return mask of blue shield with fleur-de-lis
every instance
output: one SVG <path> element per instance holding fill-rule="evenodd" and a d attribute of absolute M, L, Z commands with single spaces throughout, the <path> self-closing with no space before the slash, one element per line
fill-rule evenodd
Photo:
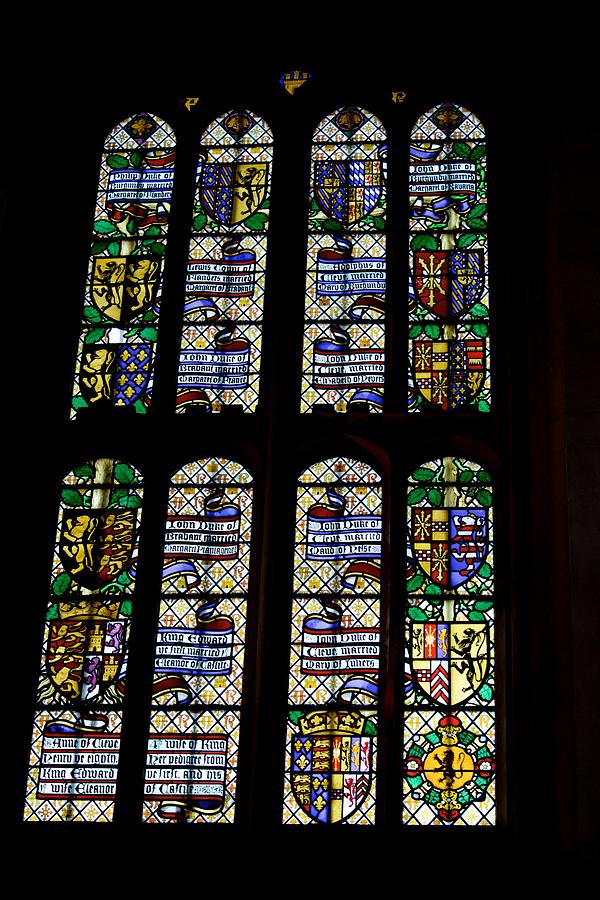
<path fill-rule="evenodd" d="M 152 353 L 152 345 L 144 342 L 132 343 L 122 344 L 88 344 L 82 354 L 80 385 L 82 395 L 90 406 L 130 406 L 143 396 L 148 385 L 151 373 Z"/>

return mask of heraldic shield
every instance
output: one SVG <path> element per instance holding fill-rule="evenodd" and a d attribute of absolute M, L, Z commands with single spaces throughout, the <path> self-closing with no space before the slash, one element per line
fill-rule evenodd
<path fill-rule="evenodd" d="M 297 732 L 291 736 L 291 758 L 292 762 L 291 781 L 293 794 L 299 805 L 312 819 L 324 823 L 333 823 L 345 820 L 359 808 L 369 793 L 372 777 L 372 745 L 374 729 L 372 723 L 356 709 L 319 709 L 302 714 L 296 721 Z"/>
<path fill-rule="evenodd" d="M 439 251 L 422 250 L 414 252 L 413 269 L 416 293 L 422 306 L 428 311 L 443 319 L 452 320 L 461 318 L 481 297 L 484 284 L 484 250 L 475 249 L 466 251 L 455 250 Z"/>
<path fill-rule="evenodd" d="M 412 622 L 411 627 L 410 658 L 412 674 L 416 684 L 436 703 L 445 706 L 450 705 L 456 707 L 472 698 L 482 686 L 487 676 L 489 663 L 489 631 L 487 623 L 455 622 Z"/>
<path fill-rule="evenodd" d="M 252 163 L 208 163 L 202 166 L 200 178 L 200 195 L 202 206 L 211 218 L 228 227 L 241 223 L 257 211 L 265 197 L 268 185 L 269 163 L 250 162 Z"/>
<path fill-rule="evenodd" d="M 357 222 L 372 211 L 376 206 L 381 196 L 383 185 L 383 175 L 380 160 L 328 160 L 315 162 L 314 171 L 314 195 L 319 207 L 329 216 L 345 225 Z"/>
<path fill-rule="evenodd" d="M 412 537 L 414 560 L 435 583 L 443 587 L 457 587 L 465 583 L 476 574 L 486 558 L 488 550 L 488 511 L 483 508 L 450 508 L 434 509 L 421 507 L 412 509 Z"/>
<path fill-rule="evenodd" d="M 55 620 L 51 622 L 47 652 L 47 666 L 50 680 L 67 701 L 79 700 L 90 701 L 100 698 L 107 688 L 117 680 L 125 657 L 128 622 L 111 620 L 93 613 L 84 617 Z M 97 611 L 108 612 L 111 608 L 97 604 Z M 115 603 L 114 612 L 119 607 Z"/>
<path fill-rule="evenodd" d="M 148 343 L 132 343 L 130 344 L 94 344 L 82 353 L 80 384 L 81 393 L 88 404 L 99 407 L 104 405 L 129 406 L 141 397 L 148 384 L 151 372 L 152 348 Z"/>
<path fill-rule="evenodd" d="M 466 340 L 428 341 L 418 340 L 412 341 L 412 356 L 415 386 L 426 400 L 446 410 L 453 410 L 473 402 L 482 387 L 485 377 L 485 341 L 481 339 Z"/>
<path fill-rule="evenodd" d="M 129 567 L 133 550 L 136 521 L 136 510 L 108 509 L 88 510 L 84 509 L 73 511 L 63 516 L 61 535 L 59 545 L 59 557 L 65 569 L 74 581 L 82 587 L 93 591 L 101 589 L 112 582 Z"/>
<path fill-rule="evenodd" d="M 127 257 L 95 257 L 90 289 L 91 298 L 98 311 L 105 317 L 122 326 L 126 325 L 146 310 L 153 304 L 159 282 L 161 262 L 159 258 L 135 256 Z"/>

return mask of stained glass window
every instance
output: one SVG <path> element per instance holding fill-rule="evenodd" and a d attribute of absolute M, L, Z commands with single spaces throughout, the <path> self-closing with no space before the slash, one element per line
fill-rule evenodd
<path fill-rule="evenodd" d="M 311 181 L 301 400 L 301 413 L 319 407 L 344 412 L 348 410 L 381 411 L 383 406 L 384 374 L 384 307 L 386 284 L 385 218 L 386 134 L 379 120 L 367 111 L 354 107 L 345 107 L 322 119 L 314 134 L 311 157 Z"/>
<path fill-rule="evenodd" d="M 253 479 L 238 462 L 213 458 L 187 464 L 173 476 L 169 497 L 164 548 L 163 589 L 156 645 L 152 706 L 145 789 L 144 819 L 151 822 L 232 822 L 234 817 L 249 570 Z"/>
<path fill-rule="evenodd" d="M 235 110 L 216 119 L 202 136 L 185 293 L 184 321 L 178 373 L 177 412 L 193 410 L 218 412 L 227 407 L 239 408 L 244 412 L 254 412 L 259 400 L 259 388 L 264 290 L 272 158 L 272 134 L 265 121 L 247 110 Z"/>
<path fill-rule="evenodd" d="M 409 353 L 410 357 L 409 406 L 410 411 L 471 409 L 481 412 L 489 412 L 491 396 L 490 375 L 488 262 L 486 215 L 486 155 L 485 134 L 479 119 L 463 107 L 444 102 L 421 116 L 412 131 L 409 170 L 410 228 Z"/>
<path fill-rule="evenodd" d="M 413 471 L 408 488 L 408 598 L 406 622 L 406 674 L 404 820 L 408 825 L 494 825 L 496 815 L 494 784 L 495 754 L 493 517 L 491 476 L 480 466 L 463 458 L 446 457 L 425 463 Z"/>
<path fill-rule="evenodd" d="M 104 458 L 82 464 L 65 478 L 45 635 L 24 817 L 28 820 L 108 822 L 148 824 L 270 824 L 387 825 L 401 815 L 406 836 L 431 825 L 495 825 L 496 708 L 494 555 L 491 475 L 481 465 L 458 456 L 430 459 L 470 418 L 471 437 L 491 405 L 485 132 L 478 118 L 463 107 L 444 102 L 420 116 L 411 133 L 409 192 L 409 410 L 441 414 L 438 450 L 425 450 L 424 416 L 399 417 L 384 400 L 386 284 L 406 262 L 386 256 L 386 133 L 379 119 L 359 106 L 345 106 L 326 116 L 309 101 L 316 79 L 290 69 L 275 86 L 282 104 L 296 104 L 288 148 L 300 132 L 312 140 L 303 334 L 300 416 L 290 417 L 260 394 L 261 359 L 270 353 L 274 378 L 291 384 L 280 353 L 262 344 L 274 137 L 264 118 L 237 106 L 215 119 L 202 133 L 194 187 L 191 237 L 182 227 L 181 271 L 174 256 L 172 284 L 180 277 L 183 318 L 177 366 L 176 413 L 257 412 L 265 415 L 199 420 L 156 408 L 123 436 L 104 415 L 105 434 L 128 447 L 146 475 L 145 527 L 160 541 L 164 522 L 150 498 L 168 494 L 157 610 L 140 614 L 149 667 L 136 623 L 128 660 L 131 609 L 136 577 L 146 596 L 143 565 L 136 574 L 143 483 L 136 468 Z M 104 145 L 71 417 L 93 411 L 143 413 L 150 407 L 174 162 L 172 128 L 153 114 L 137 113 L 115 127 Z M 401 542 L 409 547 L 406 592 L 395 593 L 398 573 L 381 583 L 382 536 L 390 534 L 392 560 L 398 559 L 396 514 L 383 521 L 381 474 L 369 462 L 340 455 L 348 440 L 387 452 L 400 476 L 407 453 L 428 459 L 410 474 L 406 542 L 404 536 L 405 496 L 400 496 Z M 316 451 L 297 481 L 293 568 L 290 572 L 291 535 L 268 533 L 275 516 L 272 496 L 307 464 L 302 439 L 318 437 L 305 412 L 379 412 L 375 420 L 335 415 L 322 421 L 330 450 Z M 197 150 L 202 102 L 174 112 L 180 144 L 193 134 L 189 160 Z M 234 459 L 243 440 L 245 460 L 265 455 L 264 479 L 256 495 L 252 474 Z M 80 423 L 70 425 L 74 459 L 85 459 L 90 434 Z M 249 563 L 253 519 L 264 522 L 264 545 Z M 281 669 L 291 628 L 284 724 Z M 406 146 L 396 172 L 406 199 Z M 291 255 L 268 263 L 291 278 Z M 208 457 L 180 465 L 198 454 L 199 435 Z M 297 194 L 282 187 L 289 210 Z M 262 728 L 274 708 L 273 730 Z M 287 612 L 286 582 L 294 585 Z M 125 705 L 125 671 L 131 673 Z M 496 417 L 485 417 L 491 435 Z"/>
<path fill-rule="evenodd" d="M 375 813 L 375 789 L 380 606 L 381 518 L 381 478 L 373 468 L 356 459 L 335 458 L 314 464 L 300 476 L 297 501 L 291 650 L 289 683 L 286 776 L 283 822 L 296 824 L 348 822 L 358 824 L 373 824 Z"/>
<path fill-rule="evenodd" d="M 146 412 L 151 402 L 154 363 L 167 231 L 174 177 L 175 141 L 171 128 L 156 116 L 142 112 L 124 120 L 111 131 L 104 145 L 87 280 L 72 405 L 72 418 L 83 409 L 127 408 L 138 413 Z"/>
<path fill-rule="evenodd" d="M 112 819 L 118 771 L 129 625 L 135 583 L 143 484 L 139 472 L 126 463 L 101 458 L 81 465 L 67 475 L 63 484 L 34 726 L 24 819 L 36 821 L 59 820 L 106 822 Z"/>

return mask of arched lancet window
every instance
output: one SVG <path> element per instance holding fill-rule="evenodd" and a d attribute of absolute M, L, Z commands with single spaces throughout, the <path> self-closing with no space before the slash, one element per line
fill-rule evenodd
<path fill-rule="evenodd" d="M 237 407 L 246 412 L 255 411 L 259 400 L 259 390 L 263 308 L 272 158 L 272 134 L 266 122 L 248 110 L 234 110 L 216 119 L 202 136 L 185 293 L 184 321 L 178 373 L 177 412 L 195 410 L 218 412 L 227 407 Z"/>
<path fill-rule="evenodd" d="M 489 339 L 489 300 L 486 210 L 486 156 L 485 133 L 478 118 L 463 107 L 444 102 L 421 116 L 412 130 L 409 184 L 410 206 L 410 230 L 409 351 L 411 362 L 409 381 L 409 407 L 410 411 L 473 409 L 480 412 L 489 412 L 491 397 Z"/>
<path fill-rule="evenodd" d="M 410 825 L 448 824 L 471 825 L 494 825 L 496 818 L 494 782 L 495 756 L 493 516 L 491 476 L 477 463 L 455 457 L 445 457 L 424 463 L 412 472 L 408 489 L 408 551 L 406 639 L 406 708 L 404 726 L 405 756 L 404 822 Z"/>
<path fill-rule="evenodd" d="M 232 822 L 234 818 L 247 606 L 253 488 L 250 473 L 235 461 L 213 458 L 187 464 L 173 476 L 169 496 L 164 549 L 163 586 L 156 646 L 153 695 L 144 798 L 144 820 L 152 822 Z"/>
<path fill-rule="evenodd" d="M 357 824 L 373 824 L 375 815 L 375 789 L 380 606 L 381 515 L 381 479 L 377 472 L 363 461 L 335 457 L 312 465 L 299 478 L 296 514 L 290 671 L 289 677 L 286 776 L 283 823 L 295 824 L 347 822 Z"/>
<path fill-rule="evenodd" d="M 386 134 L 379 120 L 367 111 L 354 107 L 345 107 L 323 119 L 314 133 L 311 157 L 311 181 L 301 400 L 301 413 L 324 407 L 341 413 L 348 410 L 381 411 L 383 406 L 384 378 L 384 331 L 386 276 L 385 223 Z"/>
<path fill-rule="evenodd" d="M 34 821 L 63 820 L 105 822 L 112 819 L 118 773 L 128 636 L 135 582 L 143 486 L 139 472 L 126 463 L 101 458 L 81 465 L 67 475 L 63 484 L 34 725 L 24 819 Z"/>
<path fill-rule="evenodd" d="M 72 417 L 84 410 L 115 408 L 125 408 L 144 414 L 150 406 L 166 240 L 174 177 L 175 143 L 172 129 L 158 117 L 147 113 L 139 113 L 123 121 L 112 130 L 104 145 L 94 223 L 94 237 L 91 249 L 72 403 Z"/>

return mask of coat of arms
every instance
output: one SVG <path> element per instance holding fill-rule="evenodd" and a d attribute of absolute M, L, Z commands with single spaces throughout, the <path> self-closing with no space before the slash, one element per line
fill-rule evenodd
<path fill-rule="evenodd" d="M 416 387 L 426 400 L 446 410 L 457 409 L 472 402 L 480 391 L 485 377 L 485 341 L 480 339 L 470 340 L 448 340 L 436 341 L 414 340 L 412 344 L 412 354 L 415 382 Z"/>
<path fill-rule="evenodd" d="M 357 222 L 372 211 L 379 201 L 384 183 L 382 165 L 379 160 L 320 160 L 315 162 L 314 173 L 314 196 L 319 207 L 330 217 L 346 225 Z"/>
<path fill-rule="evenodd" d="M 449 705 L 456 706 L 469 700 L 479 689 L 485 681 L 489 664 L 489 642 L 488 627 L 486 623 L 457 622 L 412 622 L 411 627 L 410 658 L 413 675 L 417 684 L 435 702 L 445 706 Z"/>
<path fill-rule="evenodd" d="M 269 171 L 268 163 L 253 162 L 247 163 L 207 163 L 202 166 L 200 178 L 200 195 L 203 208 L 212 218 L 227 227 L 241 223 L 258 210 L 267 192 Z"/>
<path fill-rule="evenodd" d="M 452 320 L 461 318 L 480 298 L 483 290 L 484 276 L 484 250 L 415 251 L 413 269 L 416 293 L 422 306 L 429 312 L 443 319 Z"/>
<path fill-rule="evenodd" d="M 447 508 L 435 509 L 420 507 L 412 509 L 412 535 L 414 558 L 424 572 L 439 586 L 454 588 L 463 584 L 473 577 L 486 559 L 488 536 L 488 514 L 486 508 Z"/>
<path fill-rule="evenodd" d="M 295 721 L 297 732 L 292 735 L 291 750 L 292 769 L 291 776 L 292 791 L 300 807 L 314 820 L 323 823 L 333 823 L 343 821 L 358 809 L 369 793 L 372 776 L 372 747 L 375 730 L 372 722 L 355 709 L 322 709 L 296 714 Z"/>

